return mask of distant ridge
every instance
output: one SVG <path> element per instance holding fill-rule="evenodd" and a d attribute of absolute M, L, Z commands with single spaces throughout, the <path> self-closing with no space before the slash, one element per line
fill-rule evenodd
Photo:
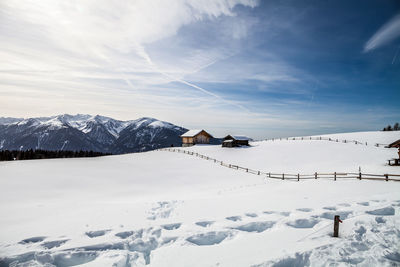
<path fill-rule="evenodd" d="M 154 118 L 145 117 L 134 120 L 123 121 L 99 115 L 77 114 L 78 115 L 63 114 L 49 117 L 26 118 L 8 118 L 0 117 L 0 150 L 24 150 L 33 149 L 56 150 L 68 150 L 77 151 L 82 150 L 116 154 L 145 151 L 173 145 L 176 146 L 181 146 L 181 140 L 179 136 L 188 129 L 167 122 L 158 120 Z"/>

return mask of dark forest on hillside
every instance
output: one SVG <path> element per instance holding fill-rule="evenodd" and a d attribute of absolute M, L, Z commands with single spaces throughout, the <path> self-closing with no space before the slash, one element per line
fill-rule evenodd
<path fill-rule="evenodd" d="M 14 150 L 4 150 L 0 151 L 0 161 L 24 160 L 39 159 L 65 158 L 71 158 L 92 157 L 96 157 L 100 156 L 111 155 L 110 153 L 105 153 L 90 151 L 64 151 L 60 150 L 56 151 L 42 150 L 35 150 L 31 149 L 26 151 Z"/>

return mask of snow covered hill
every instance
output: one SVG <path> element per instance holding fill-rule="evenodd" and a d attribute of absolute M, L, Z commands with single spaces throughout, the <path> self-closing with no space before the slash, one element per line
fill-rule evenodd
<path fill-rule="evenodd" d="M 60 159 L 28 161 L 0 162 L 0 255 L 0 266 L 184 266 L 396 266 L 400 264 L 399 248 L 400 244 L 400 182 L 371 181 L 352 179 L 324 179 L 299 181 L 274 180 L 219 166 L 211 161 L 203 160 L 186 154 L 160 151 L 82 159 Z M 350 170 L 361 168 L 376 173 L 387 172 L 400 174 L 398 167 L 385 166 L 386 158 L 396 156 L 396 150 L 379 147 L 313 140 L 293 141 L 295 140 L 254 142 L 250 148 L 223 148 L 219 146 L 196 146 L 189 148 L 228 162 L 239 163 L 263 170 L 292 171 L 307 172 L 313 170 Z M 332 239 L 333 219 L 336 214 L 341 216 L 340 237 Z M 387 139 L 400 139 L 398 135 Z M 365 133 L 358 133 L 360 139 Z M 376 132 L 378 138 L 382 133 Z"/>
<path fill-rule="evenodd" d="M 25 149 L 68 150 L 90 150 L 104 152 L 121 153 L 145 151 L 156 148 L 174 145 L 180 145 L 181 141 L 179 137 L 186 129 L 169 123 L 160 121 L 152 118 L 141 118 L 136 120 L 126 121 L 121 121 L 99 115 L 95 116 L 81 114 L 75 115 L 64 114 L 50 117 L 22 119 L 14 118 L 0 118 L 0 149 Z"/>

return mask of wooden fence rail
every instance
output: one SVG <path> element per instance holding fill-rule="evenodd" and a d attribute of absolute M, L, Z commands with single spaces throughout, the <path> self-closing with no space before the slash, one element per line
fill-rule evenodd
<path fill-rule="evenodd" d="M 260 175 L 265 176 L 265 178 L 279 179 L 282 180 L 297 180 L 297 181 L 309 179 L 334 179 L 335 181 L 338 179 L 349 179 L 370 180 L 393 181 L 400 181 L 400 174 L 370 174 L 358 172 L 358 173 L 335 172 L 333 173 L 320 173 L 316 172 L 313 174 L 304 174 L 296 173 L 298 174 L 288 173 L 274 173 L 257 170 L 236 165 L 227 163 L 217 159 L 194 152 L 182 149 L 173 148 L 162 148 L 156 150 L 161 151 L 166 151 L 173 152 L 182 153 L 195 156 L 203 159 L 208 160 L 225 167 L 237 170 L 241 170 L 255 175 Z"/>
<path fill-rule="evenodd" d="M 378 147 L 385 147 L 389 145 L 390 144 L 374 143 L 362 142 L 357 140 L 337 139 L 336 138 L 320 137 L 291 137 L 289 138 L 277 138 L 265 139 L 265 141 L 290 140 L 321 140 L 334 142 L 349 143 L 354 143 L 358 145 L 367 145 L 365 146 L 372 145 Z"/>

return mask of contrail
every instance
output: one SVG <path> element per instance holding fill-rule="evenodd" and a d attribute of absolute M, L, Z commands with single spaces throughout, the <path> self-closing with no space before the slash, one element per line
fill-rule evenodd
<path fill-rule="evenodd" d="M 248 109 L 241 105 L 231 101 L 225 99 L 220 96 L 205 89 L 201 87 L 189 82 L 182 79 L 177 78 L 159 69 L 157 65 L 152 61 L 150 57 L 142 46 L 137 46 L 137 51 L 139 55 L 140 56 L 157 72 L 168 78 L 172 80 L 186 85 L 196 89 L 204 93 L 214 97 L 226 103 L 237 107 L 248 113 L 251 113 Z"/>
<path fill-rule="evenodd" d="M 392 61 L 392 66 L 394 64 L 398 54 L 400 47 L 400 46 L 399 46 Z"/>
<path fill-rule="evenodd" d="M 364 52 L 368 52 L 379 47 L 384 45 L 392 41 L 400 36 L 400 14 L 398 14 L 389 21 L 378 30 L 367 42 L 364 47 Z"/>

